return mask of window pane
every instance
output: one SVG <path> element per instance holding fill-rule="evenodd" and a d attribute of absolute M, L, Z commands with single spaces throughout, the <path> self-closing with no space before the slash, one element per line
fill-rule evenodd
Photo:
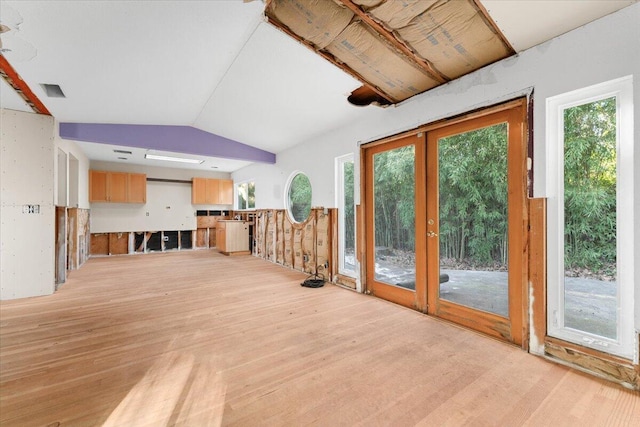
<path fill-rule="evenodd" d="M 507 139 L 508 128 L 506 122 L 493 126 L 439 139 L 439 165 L 440 271 L 441 275 L 440 298 L 477 309 L 508 317 L 508 290 Z"/>
<path fill-rule="evenodd" d="M 566 327 L 613 339 L 617 339 L 617 304 L 618 288 L 616 282 L 616 173 L 616 98 L 614 97 L 569 108 L 564 110 L 564 254 L 565 276 L 564 299 L 564 323 Z"/>
<path fill-rule="evenodd" d="M 255 209 L 255 183 L 253 182 L 249 182 L 248 184 L 248 188 L 247 193 L 248 191 L 247 204 L 247 208 L 250 209 Z"/>
<path fill-rule="evenodd" d="M 411 145 L 373 155 L 374 157 L 374 215 L 375 279 L 379 281 L 408 289 L 415 290 L 415 159 L 415 147 Z"/>
<path fill-rule="evenodd" d="M 288 192 L 289 212 L 294 221 L 299 222 L 305 221 L 309 216 L 311 209 L 312 195 L 310 182 L 307 176 L 302 173 L 298 173 L 291 181 Z"/>
<path fill-rule="evenodd" d="M 343 188 L 344 200 L 342 201 L 343 207 L 344 246 L 343 251 L 343 265 L 345 270 L 351 271 L 355 271 L 355 223 L 354 200 L 354 163 L 352 161 L 343 163 Z"/>

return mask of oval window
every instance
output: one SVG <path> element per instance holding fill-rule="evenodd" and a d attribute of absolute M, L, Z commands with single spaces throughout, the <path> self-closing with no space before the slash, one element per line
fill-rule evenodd
<path fill-rule="evenodd" d="M 308 218 L 311 211 L 312 192 L 309 178 L 304 173 L 296 172 L 290 181 L 287 192 L 287 207 L 290 217 L 297 223 L 303 222 Z"/>

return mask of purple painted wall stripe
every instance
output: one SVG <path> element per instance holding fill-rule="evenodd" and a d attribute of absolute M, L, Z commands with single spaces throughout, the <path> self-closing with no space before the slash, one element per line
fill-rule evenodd
<path fill-rule="evenodd" d="M 125 146 L 189 154 L 233 159 L 274 164 L 276 160 L 275 154 L 226 138 L 188 126 L 152 125 L 77 123 L 60 123 L 60 137 L 64 139 Z"/>

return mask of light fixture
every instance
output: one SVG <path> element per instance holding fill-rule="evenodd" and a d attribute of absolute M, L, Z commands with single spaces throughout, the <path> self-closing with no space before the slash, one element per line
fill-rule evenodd
<path fill-rule="evenodd" d="M 167 156 L 151 154 L 145 154 L 145 159 L 156 160 L 169 161 L 187 163 L 196 164 L 200 164 L 204 163 L 204 160 L 185 158 L 179 157 Z"/>

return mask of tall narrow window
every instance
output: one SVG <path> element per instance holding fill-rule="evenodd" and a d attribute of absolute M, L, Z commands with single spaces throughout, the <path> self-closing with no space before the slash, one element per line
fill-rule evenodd
<path fill-rule="evenodd" d="M 633 171 L 632 161 L 622 159 L 633 159 L 632 105 L 631 78 L 625 78 L 551 98 L 547 101 L 548 129 L 547 142 L 558 150 L 550 155 L 557 156 L 557 196 L 549 199 L 549 292 L 548 329 L 550 335 L 615 355 L 632 358 L 634 354 L 633 309 L 634 292 L 633 283 L 633 193 L 632 189 Z"/>
<path fill-rule="evenodd" d="M 255 184 L 253 181 L 247 182 L 239 183 L 236 188 L 237 198 L 237 210 L 251 209 L 255 209 Z"/>
<path fill-rule="evenodd" d="M 353 277 L 355 277 L 356 272 L 355 265 L 355 219 L 354 196 L 354 157 L 352 153 L 347 155 L 336 158 L 336 205 L 338 209 L 339 257 L 339 273 Z"/>

